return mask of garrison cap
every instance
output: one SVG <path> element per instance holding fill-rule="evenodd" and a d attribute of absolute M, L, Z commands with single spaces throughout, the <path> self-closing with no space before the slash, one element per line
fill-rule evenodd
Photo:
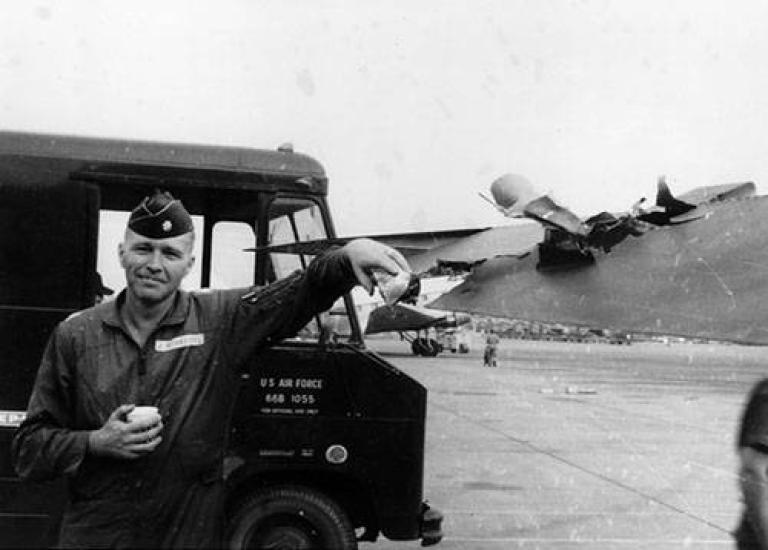
<path fill-rule="evenodd" d="M 151 196 L 145 197 L 142 201 L 131 213 L 128 223 L 128 228 L 138 234 L 148 238 L 159 239 L 178 236 L 193 231 L 192 219 L 188 212 L 180 201 L 167 192 L 162 192 L 158 190 Z"/>

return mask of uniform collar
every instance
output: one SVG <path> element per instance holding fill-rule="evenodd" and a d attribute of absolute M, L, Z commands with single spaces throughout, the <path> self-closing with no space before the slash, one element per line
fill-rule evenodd
<path fill-rule="evenodd" d="M 169 326 L 183 324 L 187 317 L 190 305 L 190 296 L 188 292 L 178 290 L 172 306 L 169 311 L 158 325 L 161 326 Z M 103 318 L 103 322 L 108 325 L 114 327 L 123 328 L 124 324 L 121 318 L 120 311 L 124 305 L 126 297 L 126 289 L 123 289 L 114 300 L 107 302 L 109 306 Z"/>

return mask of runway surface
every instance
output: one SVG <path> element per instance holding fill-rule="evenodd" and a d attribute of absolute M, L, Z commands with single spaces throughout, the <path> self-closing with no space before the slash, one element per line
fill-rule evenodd
<path fill-rule="evenodd" d="M 640 343 L 629 346 L 502 340 L 499 368 L 483 367 L 478 348 L 465 355 L 445 353 L 435 358 L 412 357 L 407 343 L 391 340 L 371 340 L 367 344 L 429 389 L 424 493 L 431 505 L 444 512 L 444 540 L 436 547 L 447 550 L 491 550 L 512 548 L 601 549 L 732 548 L 731 532 L 740 514 L 734 438 L 746 393 L 756 381 L 768 375 L 768 349 L 733 345 Z M 397 543 L 380 539 L 377 543 L 360 545 L 364 549 L 419 548 L 418 542 Z"/>

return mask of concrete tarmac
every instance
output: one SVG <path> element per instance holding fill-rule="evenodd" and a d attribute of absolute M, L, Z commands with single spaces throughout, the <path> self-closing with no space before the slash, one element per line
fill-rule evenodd
<path fill-rule="evenodd" d="M 600 549 L 733 548 L 730 532 L 737 524 L 740 511 L 734 438 L 746 393 L 755 382 L 768 374 L 765 348 L 730 345 L 640 343 L 629 346 L 619 345 L 502 340 L 498 368 L 483 367 L 479 349 L 463 354 L 444 353 L 435 358 L 413 357 L 407 343 L 385 339 L 368 341 L 368 345 L 429 389 L 424 493 L 430 504 L 444 513 L 444 540 L 436 547 L 446 550 L 489 550 L 513 548 Z M 377 543 L 360 545 L 364 549 L 419 548 L 418 542 L 394 542 L 381 538 Z"/>

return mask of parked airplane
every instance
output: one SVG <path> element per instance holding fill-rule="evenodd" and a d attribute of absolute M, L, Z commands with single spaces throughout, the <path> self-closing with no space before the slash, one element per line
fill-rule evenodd
<path fill-rule="evenodd" d="M 366 335 L 388 332 L 396 332 L 400 334 L 401 338 L 411 343 L 412 352 L 416 355 L 434 357 L 447 347 L 454 351 L 464 352 L 468 351 L 468 347 L 462 347 L 460 342 L 449 341 L 455 334 L 455 329 L 471 322 L 471 318 L 468 314 L 454 313 L 436 310 L 405 303 L 399 303 L 392 305 L 384 305 L 376 309 L 370 314 L 365 332 Z M 434 332 L 430 338 L 430 330 Z"/>

